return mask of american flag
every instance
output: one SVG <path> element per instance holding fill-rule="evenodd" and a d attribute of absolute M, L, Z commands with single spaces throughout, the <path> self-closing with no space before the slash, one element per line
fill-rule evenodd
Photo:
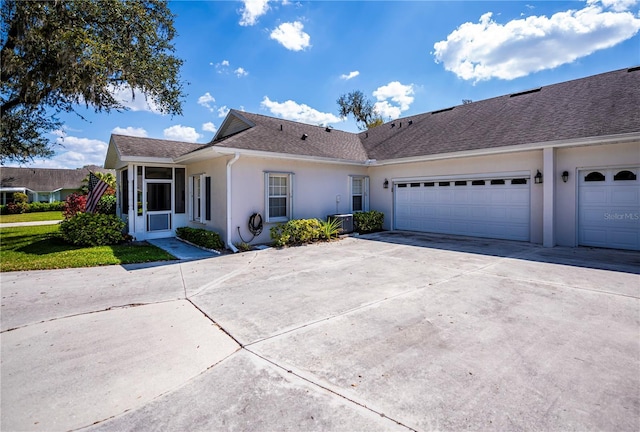
<path fill-rule="evenodd" d="M 94 173 L 90 172 L 88 186 L 89 191 L 86 203 L 86 207 L 85 211 L 88 213 L 94 213 L 96 209 L 98 203 L 100 199 L 107 189 L 108 189 L 109 185 L 97 177 Z"/>

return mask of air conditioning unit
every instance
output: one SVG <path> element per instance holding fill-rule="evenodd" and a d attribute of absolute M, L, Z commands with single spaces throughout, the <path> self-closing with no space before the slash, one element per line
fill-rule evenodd
<path fill-rule="evenodd" d="M 327 221 L 336 220 L 340 221 L 340 234 L 348 234 L 354 232 L 353 215 L 351 214 L 335 214 L 331 215 L 327 215 Z"/>

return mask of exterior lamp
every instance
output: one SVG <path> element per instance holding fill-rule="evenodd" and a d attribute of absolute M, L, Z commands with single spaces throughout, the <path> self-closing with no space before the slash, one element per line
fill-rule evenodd
<path fill-rule="evenodd" d="M 383 184 L 383 188 L 386 189 L 388 189 L 389 185 L 389 183 L 388 179 L 385 179 Z"/>
<path fill-rule="evenodd" d="M 534 175 L 534 180 L 535 184 L 541 184 L 543 181 L 542 175 L 538 169 L 537 172 L 535 176 Z"/>
<path fill-rule="evenodd" d="M 564 183 L 566 183 L 568 181 L 569 175 L 568 171 L 563 171 L 562 175 L 561 177 Z"/>

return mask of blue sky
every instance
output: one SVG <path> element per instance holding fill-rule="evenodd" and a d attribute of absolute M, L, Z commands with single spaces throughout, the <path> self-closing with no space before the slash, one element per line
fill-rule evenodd
<path fill-rule="evenodd" d="M 115 133 L 205 143 L 211 140 L 230 108 L 315 124 L 330 125 L 338 129 L 357 132 L 355 122 L 337 117 L 337 97 L 352 90 L 362 90 L 387 120 L 462 104 L 462 99 L 479 100 L 640 64 L 640 0 L 530 1 L 313 1 L 309 2 L 248 0 L 244 1 L 172 1 L 169 6 L 176 16 L 176 54 L 185 61 L 181 74 L 187 94 L 181 116 L 159 115 L 140 93 L 133 102 L 125 101 L 129 111 L 97 114 L 80 109 L 87 122 L 72 114 L 61 116 L 66 127 L 50 136 L 59 142 L 53 159 L 34 161 L 30 166 L 58 168 L 75 168 L 90 164 L 103 165 L 110 134 Z"/>

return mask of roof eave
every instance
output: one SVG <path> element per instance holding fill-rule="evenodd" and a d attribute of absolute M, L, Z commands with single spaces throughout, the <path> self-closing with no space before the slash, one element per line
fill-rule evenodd
<path fill-rule="evenodd" d="M 523 144 L 519 145 L 454 152 L 443 153 L 402 158 L 379 160 L 374 164 L 379 166 L 410 163 L 448 159 L 479 156 L 528 151 L 539 150 L 546 148 L 558 148 L 588 146 L 594 145 L 630 143 L 635 141 L 640 143 L 640 132 L 629 133 L 603 136 L 578 138 L 566 140 L 562 140 Z"/>
<path fill-rule="evenodd" d="M 211 146 L 202 149 L 198 149 L 194 151 L 181 155 L 172 160 L 176 163 L 183 163 L 196 162 L 212 158 L 220 157 L 221 155 L 216 147 Z"/>
<path fill-rule="evenodd" d="M 346 165 L 355 165 L 366 166 L 371 165 L 371 160 L 350 160 L 344 159 L 315 156 L 292 154 L 253 150 L 241 149 L 237 148 L 225 147 L 223 148 L 218 148 L 216 151 L 222 155 L 226 155 L 238 153 L 245 156 L 259 157 L 264 158 L 281 159 L 323 163 Z"/>

